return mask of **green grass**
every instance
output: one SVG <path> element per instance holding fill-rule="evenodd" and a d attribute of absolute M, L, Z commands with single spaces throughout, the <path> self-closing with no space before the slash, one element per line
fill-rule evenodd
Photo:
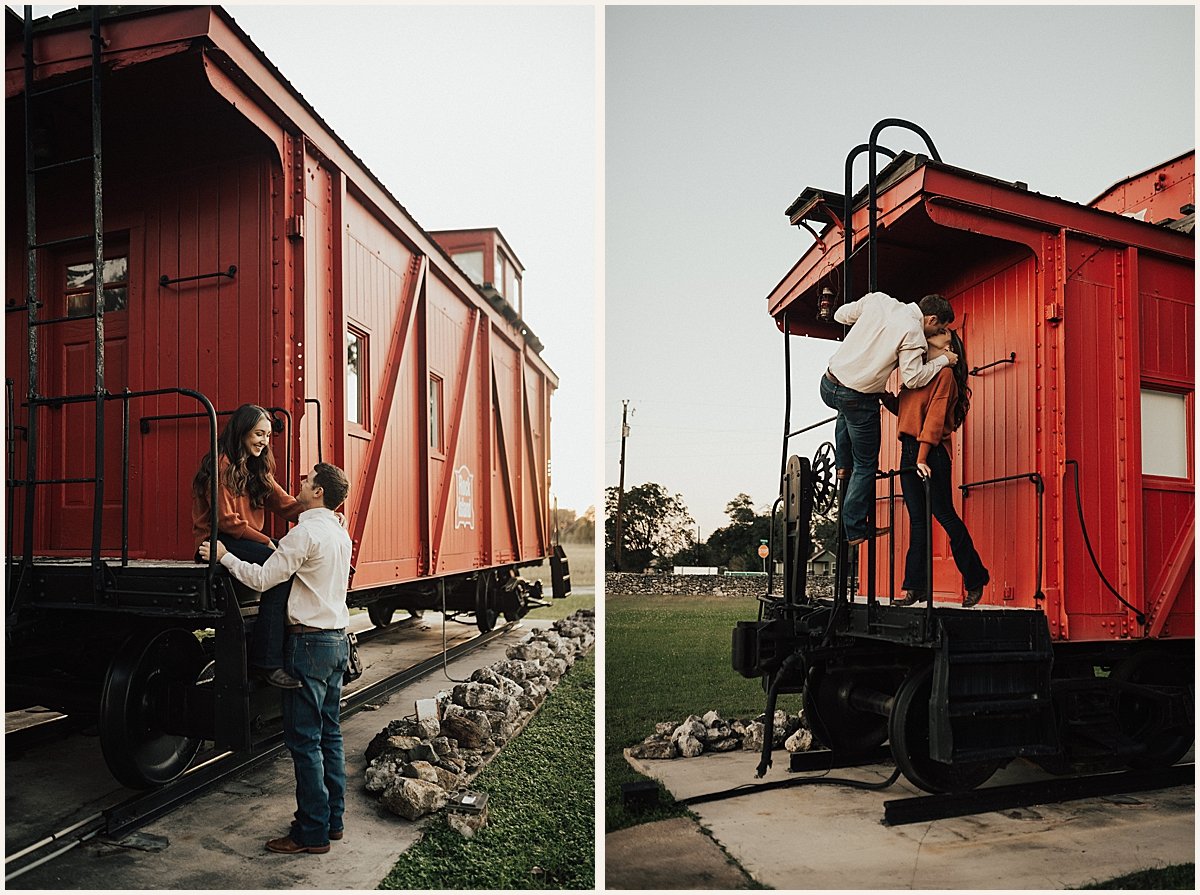
<path fill-rule="evenodd" d="M 623 757 L 623 749 L 642 741 L 660 721 L 682 721 L 686 716 L 716 710 L 725 718 L 748 718 L 763 713 L 767 699 L 759 680 L 746 680 L 733 671 L 731 664 L 731 633 L 737 621 L 754 619 L 758 610 L 754 602 L 716 597 L 636 597 L 608 596 L 605 601 L 606 704 L 605 709 L 605 797 L 606 831 L 610 832 L 652 820 L 687 814 L 660 785 L 658 806 L 631 814 L 622 805 L 620 784 L 647 779 L 633 771 Z M 781 697 L 778 707 L 795 713 L 797 707 Z"/>
<path fill-rule="evenodd" d="M 1194 863 L 1172 865 L 1162 868 L 1141 870 L 1106 881 L 1080 887 L 1081 889 L 1130 890 L 1195 890 L 1195 880 Z"/>
<path fill-rule="evenodd" d="M 606 704 L 605 709 L 605 808 L 607 832 L 669 817 L 689 815 L 660 785 L 658 806 L 632 814 L 621 803 L 621 783 L 647 780 L 629 767 L 622 750 L 643 740 L 659 721 L 676 720 L 715 709 L 727 718 L 755 716 L 765 709 L 765 695 L 758 680 L 743 680 L 731 667 L 731 633 L 737 621 L 754 619 L 757 610 L 753 602 L 720 598 L 658 596 L 650 597 L 608 596 L 605 601 Z M 1107 889 L 1194 890 L 1194 863 L 1140 871 L 1082 888 Z M 797 695 L 781 697 L 777 707 L 795 713 Z"/>
<path fill-rule="evenodd" d="M 591 889 L 595 887 L 594 771 L 595 668 L 593 655 L 581 657 L 550 695 L 523 732 L 500 752 L 472 784 L 472 789 L 488 793 L 489 824 L 470 840 L 465 840 L 439 815 L 427 825 L 422 840 L 406 852 L 381 884 L 380 889 Z"/>
<path fill-rule="evenodd" d="M 528 567 L 521 570 L 521 576 L 529 580 L 541 580 L 544 587 L 544 598 L 552 605 L 529 612 L 526 617 L 531 619 L 554 620 L 563 618 L 582 608 L 595 609 L 595 592 L 585 594 L 576 593 L 562 600 L 552 600 L 549 561 L 539 567 Z M 563 546 L 568 558 L 573 588 L 594 588 L 595 559 L 594 543 L 563 542 Z"/>
<path fill-rule="evenodd" d="M 567 556 L 573 587 L 594 587 L 596 570 L 595 551 L 595 544 L 591 542 L 563 542 L 562 545 Z M 546 560 L 539 566 L 531 566 L 520 569 L 521 576 L 530 580 L 540 580 L 548 591 L 551 584 L 550 562 Z"/>

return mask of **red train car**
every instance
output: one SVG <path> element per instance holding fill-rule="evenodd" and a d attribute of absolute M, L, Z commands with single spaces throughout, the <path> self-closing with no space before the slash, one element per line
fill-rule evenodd
<path fill-rule="evenodd" d="M 73 629 L 108 632 L 116 645 L 133 615 L 145 623 L 144 641 L 63 671 L 65 677 L 105 677 L 123 653 L 146 654 L 166 628 L 202 627 L 227 613 L 221 574 L 191 563 L 190 481 L 221 414 L 249 401 L 273 410 L 280 482 L 294 494 L 301 475 L 320 459 L 344 467 L 352 484 L 345 512 L 354 547 L 351 605 L 367 606 L 377 624 L 386 624 L 395 608 L 444 608 L 490 630 L 500 612 L 514 619 L 539 600 L 541 587 L 518 579 L 516 569 L 552 559 L 558 597 L 570 591 L 562 550 L 552 542 L 550 400 L 558 382 L 521 312 L 521 266 L 498 230 L 427 233 L 220 7 L 110 7 L 95 21 L 81 9 L 27 25 L 6 13 L 7 238 L 6 243 L 9 501 L 7 554 L 10 645 L 44 639 L 48 617 L 58 631 L 56 653 L 69 652 Z M 468 235 L 489 262 L 477 270 L 458 249 Z M 13 681 L 52 705 L 43 680 Z M 26 171 L 16 162 L 27 140 Z"/>
<path fill-rule="evenodd" d="M 844 332 L 831 310 L 876 288 L 908 301 L 936 292 L 950 299 L 971 366 L 971 414 L 951 441 L 956 504 L 992 576 L 980 607 L 960 610 L 961 580 L 940 526 L 932 537 L 934 601 L 919 610 L 890 605 L 899 596 L 909 522 L 894 474 L 901 463 L 894 418 L 884 413 L 875 523 L 893 533 L 868 542 L 841 564 L 858 586 L 834 599 L 835 624 L 820 614 L 822 640 L 840 629 L 862 649 L 877 648 L 880 638 L 936 651 L 888 655 L 889 670 L 853 670 L 837 661 L 810 666 L 806 692 L 830 723 L 818 733 L 829 745 L 852 749 L 889 740 L 905 773 L 924 789 L 954 789 L 982 782 L 999 763 L 1019 755 L 1080 757 L 1069 730 L 1085 726 L 1077 700 L 1087 691 L 1112 752 L 1135 763 L 1171 763 L 1192 741 L 1195 575 L 1194 552 L 1194 151 L 1116 185 L 1086 207 L 946 164 L 927 139 L 928 155 L 883 150 L 874 139 L 888 125 L 924 132 L 898 119 L 886 121 L 847 161 L 847 181 L 856 154 L 880 152 L 891 159 L 857 195 L 809 188 L 787 209 L 791 223 L 809 228 L 817 240 L 770 293 L 767 306 L 779 329 L 790 335 L 839 340 Z M 800 493 L 833 494 L 832 467 L 824 450 L 813 463 L 796 461 L 784 484 L 791 530 L 802 528 Z M 761 658 L 803 647 L 805 624 L 753 640 L 748 628 L 741 632 L 742 673 L 778 672 L 778 661 Z M 803 574 L 789 578 L 786 616 L 805 603 Z M 802 350 L 832 355 L 832 349 L 800 339 Z M 1116 681 L 1161 687 L 1152 697 Z M 908 635 L 887 635 L 883 629 L 914 624 Z M 990 648 L 991 667 L 971 663 Z M 1031 673 L 1004 678 L 1018 664 Z"/>

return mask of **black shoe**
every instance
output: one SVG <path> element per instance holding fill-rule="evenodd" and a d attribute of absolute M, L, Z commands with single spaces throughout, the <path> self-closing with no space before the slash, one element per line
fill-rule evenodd
<path fill-rule="evenodd" d="M 984 588 L 981 585 L 980 587 L 968 590 L 965 595 L 962 604 L 963 608 L 969 608 L 978 604 L 982 597 Z"/>
<path fill-rule="evenodd" d="M 910 606 L 928 599 L 927 595 L 919 593 L 914 590 L 906 590 L 903 598 L 899 600 L 894 600 L 892 605 L 901 606 Z"/>
<path fill-rule="evenodd" d="M 301 682 L 287 673 L 281 668 L 273 669 L 256 669 L 257 674 L 270 685 L 283 689 L 297 689 L 301 687 Z"/>

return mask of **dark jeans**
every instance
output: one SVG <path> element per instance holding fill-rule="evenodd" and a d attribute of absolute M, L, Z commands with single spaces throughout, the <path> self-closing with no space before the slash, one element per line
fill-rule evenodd
<path fill-rule="evenodd" d="M 307 846 L 326 845 L 329 841 L 329 832 L 344 829 L 345 771 L 343 743 L 339 715 L 343 675 L 349 661 L 346 632 L 338 630 L 289 635 L 285 647 L 285 670 L 301 682 L 301 688 L 284 690 L 282 696 L 284 741 L 292 756 L 295 770 L 297 808 L 289 835 L 295 843 Z"/>
<path fill-rule="evenodd" d="M 869 512 L 873 506 L 875 495 L 875 476 L 877 471 L 881 437 L 878 396 L 865 394 L 835 383 L 822 374 L 820 389 L 821 398 L 826 405 L 838 411 L 835 429 L 835 461 L 837 469 L 851 469 L 841 512 L 847 540 L 866 537 Z"/>
<path fill-rule="evenodd" d="M 248 665 L 270 670 L 283 667 L 284 630 L 287 623 L 287 608 L 291 585 L 291 579 L 262 593 L 260 601 L 258 616 L 253 629 L 249 645 Z M 273 553 L 273 549 L 259 542 L 246 539 L 240 539 L 221 534 L 217 539 L 237 558 L 258 565 L 263 565 L 268 557 Z"/>
<path fill-rule="evenodd" d="M 952 505 L 951 461 L 944 445 L 931 448 L 927 461 L 931 470 L 930 493 L 933 515 L 949 537 L 951 551 L 956 565 L 962 576 L 965 589 L 969 590 L 987 585 L 990 577 L 975 548 L 969 532 Z M 900 474 L 903 495 L 910 519 L 910 541 L 905 564 L 903 588 L 924 594 L 927 586 L 926 560 L 928 555 L 924 486 L 918 474 L 911 472 Z M 920 443 L 913 436 L 901 435 L 901 467 L 915 467 Z"/>

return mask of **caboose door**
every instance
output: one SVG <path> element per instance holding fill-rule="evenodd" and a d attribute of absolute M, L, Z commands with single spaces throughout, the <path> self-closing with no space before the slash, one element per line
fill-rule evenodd
<path fill-rule="evenodd" d="M 51 256 L 43 282 L 44 318 L 75 318 L 43 327 L 43 391 L 47 396 L 93 394 L 96 382 L 94 299 L 94 271 L 90 244 L 78 243 Z M 47 465 L 41 479 L 90 478 L 95 476 L 95 403 L 87 402 L 42 409 L 40 429 Z M 104 270 L 104 382 L 107 392 L 118 393 L 128 385 L 129 356 L 130 253 L 128 237 L 106 238 Z M 94 486 L 91 482 L 43 486 L 48 501 L 38 501 L 47 507 L 48 549 L 73 551 L 91 548 L 93 522 Z M 121 408 L 119 402 L 105 402 L 104 489 L 102 533 L 102 549 L 121 548 Z"/>

